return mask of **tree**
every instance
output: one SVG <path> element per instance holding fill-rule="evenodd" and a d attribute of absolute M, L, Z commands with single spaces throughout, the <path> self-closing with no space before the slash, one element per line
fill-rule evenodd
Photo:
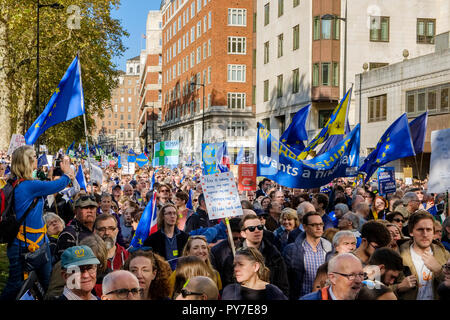
<path fill-rule="evenodd" d="M 96 114 L 103 116 L 103 108 L 110 107 L 111 90 L 117 86 L 116 79 L 118 72 L 111 61 L 112 57 L 122 55 L 125 49 L 121 39 L 129 34 L 122 28 L 119 20 L 111 18 L 111 11 L 120 5 L 120 0 L 58 0 L 64 7 L 63 11 L 47 7 L 40 9 L 40 104 L 39 115 L 42 111 L 74 57 L 79 54 L 81 66 L 88 132 L 93 126 L 92 116 Z M 38 115 L 36 111 L 36 60 L 37 20 L 36 7 L 37 1 L 2 0 L 0 4 L 0 121 L 8 129 L 0 131 L 0 149 L 7 149 L 12 133 L 25 134 Z M 67 147 L 73 140 L 80 141 L 84 140 L 84 125 L 82 116 L 54 126 L 41 136 L 51 150 Z"/>

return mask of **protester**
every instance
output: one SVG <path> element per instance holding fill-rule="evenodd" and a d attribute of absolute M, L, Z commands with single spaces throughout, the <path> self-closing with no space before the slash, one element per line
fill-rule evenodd
<path fill-rule="evenodd" d="M 73 246 L 64 251 L 61 257 L 62 274 L 66 284 L 65 284 L 63 293 L 58 300 L 99 300 L 98 296 L 93 296 L 92 291 L 96 283 L 96 279 L 97 265 L 100 263 L 92 251 L 88 246 Z"/>
<path fill-rule="evenodd" d="M 258 249 L 251 247 L 238 249 L 234 258 L 234 272 L 237 283 L 227 285 L 223 291 L 222 300 L 242 300 L 246 301 L 275 300 L 287 300 L 287 298 L 283 292 L 276 286 L 270 283 L 270 270 L 264 264 L 264 258 Z"/>
<path fill-rule="evenodd" d="M 171 288 L 168 279 L 172 271 L 168 262 L 164 260 L 164 258 L 153 252 L 151 248 L 147 247 L 143 247 L 135 250 L 130 250 L 131 252 L 122 269 L 132 272 L 137 278 L 139 282 L 139 286 L 144 289 L 143 294 L 143 300 L 168 300 L 170 295 Z"/>
<path fill-rule="evenodd" d="M 391 236 L 389 230 L 382 224 L 373 220 L 367 222 L 362 226 L 361 231 L 361 245 L 356 249 L 354 253 L 361 261 L 365 266 L 367 263 L 371 256 L 377 249 L 388 246 L 391 241 Z"/>
<path fill-rule="evenodd" d="M 368 220 L 372 220 L 385 219 L 385 215 L 387 214 L 388 210 L 388 204 L 387 200 L 383 197 L 379 195 L 376 195 L 373 201 L 372 209 L 369 214 Z"/>
<path fill-rule="evenodd" d="M 194 213 L 194 211 L 190 209 L 187 208 L 186 205 L 187 204 L 189 199 L 189 195 L 186 193 L 182 191 L 178 191 L 175 195 L 175 200 L 174 202 L 177 208 L 178 214 L 179 216 L 177 226 L 179 230 L 185 230 L 185 226 L 187 218 Z"/>
<path fill-rule="evenodd" d="M 298 216 L 296 210 L 290 208 L 286 208 L 281 211 L 280 222 L 281 226 L 274 231 L 274 236 L 280 241 L 281 245 L 281 251 L 283 251 L 284 247 L 287 245 L 289 233 L 300 226 Z"/>
<path fill-rule="evenodd" d="M 363 286 L 359 292 L 356 300 L 398 300 L 396 296 L 392 290 L 387 286 L 383 284 L 378 284 L 374 287 Z"/>
<path fill-rule="evenodd" d="M 202 276 L 195 276 L 187 280 L 185 286 L 181 290 L 179 295 L 177 296 L 176 300 L 219 300 L 219 291 L 214 281 L 208 277 Z"/>
<path fill-rule="evenodd" d="M 14 208 L 17 219 L 20 219 L 28 210 L 28 213 L 15 239 L 7 246 L 7 255 L 9 262 L 9 273 L 7 282 L 0 298 L 0 300 L 14 300 L 23 283 L 24 279 L 24 274 L 34 270 L 37 274 L 45 292 L 49 284 L 52 266 L 50 247 L 43 218 L 43 197 L 58 192 L 65 188 L 70 181 L 74 179 L 74 173 L 70 166 L 69 158 L 65 157 L 61 164 L 61 169 L 64 174 L 60 179 L 53 181 L 41 181 L 33 179 L 33 170 L 37 168 L 37 160 L 35 152 L 32 146 L 21 146 L 12 153 L 11 170 L 12 177 L 15 181 L 14 198 Z M 21 256 L 27 253 L 33 253 L 40 256 L 39 263 L 36 263 L 29 268 Z"/>
<path fill-rule="evenodd" d="M 49 239 L 49 243 L 52 260 L 52 264 L 56 261 L 55 257 L 56 249 L 58 238 L 65 226 L 64 221 L 61 217 L 52 212 L 47 212 L 43 217 L 45 224 L 47 228 L 47 235 Z"/>
<path fill-rule="evenodd" d="M 273 232 L 274 231 L 278 228 L 280 227 L 280 219 L 282 208 L 282 206 L 279 201 L 274 201 L 272 200 L 267 209 L 269 214 L 267 217 L 265 224 L 266 229 Z"/>
<path fill-rule="evenodd" d="M 103 292 L 101 298 L 103 300 L 141 300 L 144 293 L 144 289 L 139 287 L 139 282 L 135 275 L 129 271 L 123 270 L 117 270 L 110 273 L 103 278 L 102 287 Z"/>
<path fill-rule="evenodd" d="M 335 250 L 336 254 L 347 253 L 353 252 L 356 248 L 357 240 L 355 235 L 352 231 L 344 230 L 336 233 L 333 238 L 332 241 L 333 246 Z"/>
<path fill-rule="evenodd" d="M 402 258 L 398 252 L 390 248 L 385 247 L 377 250 L 372 254 L 365 269 L 366 273 L 367 273 L 370 280 L 377 280 L 381 281 L 384 285 L 390 286 L 394 284 L 403 270 L 403 265 Z M 373 267 L 376 266 L 376 269 L 369 267 Z M 368 271 L 370 270 L 374 273 Z"/>
<path fill-rule="evenodd" d="M 322 237 L 324 224 L 322 218 L 318 212 L 308 212 L 303 217 L 302 223 L 305 231 L 298 236 L 294 243 L 288 244 L 283 252 L 283 256 L 287 267 L 287 274 L 290 285 L 289 300 L 297 300 L 298 298 L 311 292 L 318 267 L 324 263 L 331 255 L 333 249 L 331 243 Z"/>
<path fill-rule="evenodd" d="M 315 194 L 314 194 L 311 200 L 316 212 L 320 215 L 324 224 L 324 230 L 334 227 L 333 222 L 330 217 L 326 214 L 326 208 L 328 207 L 329 201 L 328 196 L 325 194 L 321 193 L 317 193 Z"/>
<path fill-rule="evenodd" d="M 185 228 L 185 232 L 189 233 L 194 230 L 201 228 L 211 227 L 215 225 L 216 223 L 210 220 L 208 215 L 205 198 L 203 192 L 198 198 L 198 206 L 196 212 L 190 215 L 186 221 Z"/>

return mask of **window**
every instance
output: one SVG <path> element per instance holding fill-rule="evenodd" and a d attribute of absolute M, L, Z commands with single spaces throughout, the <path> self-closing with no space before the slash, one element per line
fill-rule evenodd
<path fill-rule="evenodd" d="M 317 63 L 315 64 L 313 64 L 312 85 L 315 86 L 319 86 L 319 64 Z"/>
<path fill-rule="evenodd" d="M 246 52 L 246 37 L 228 37 L 228 54 L 245 54 Z"/>
<path fill-rule="evenodd" d="M 131 114 L 128 114 L 128 120 L 131 120 Z"/>
<path fill-rule="evenodd" d="M 193 1 L 191 5 L 191 20 L 195 15 L 195 1 Z"/>
<path fill-rule="evenodd" d="M 203 21 L 203 32 L 204 34 L 207 30 L 207 16 L 204 16 Z"/>
<path fill-rule="evenodd" d="M 299 5 L 300 1 L 301 0 L 293 0 L 293 7 L 295 7 Z"/>
<path fill-rule="evenodd" d="M 278 47 L 277 54 L 278 58 L 282 57 L 283 55 L 283 34 L 279 34 L 281 35 L 278 35 Z"/>
<path fill-rule="evenodd" d="M 209 85 L 211 82 L 211 69 L 212 71 L 211 67 L 208 67 L 208 71 L 207 82 Z"/>
<path fill-rule="evenodd" d="M 227 136 L 230 137 L 244 136 L 245 128 L 245 122 L 243 121 L 228 121 L 227 132 Z"/>
<path fill-rule="evenodd" d="M 200 20 L 197 24 L 197 37 L 198 39 L 201 35 L 201 22 Z"/>
<path fill-rule="evenodd" d="M 335 40 L 339 40 L 340 38 L 340 20 L 338 19 L 334 19 L 332 20 L 333 24 L 333 39 Z"/>
<path fill-rule="evenodd" d="M 197 50 L 197 64 L 201 62 L 201 47 L 198 47 Z"/>
<path fill-rule="evenodd" d="M 129 105 L 128 108 L 127 108 L 129 113 L 131 113 L 132 109 L 131 105 L 130 107 Z"/>
<path fill-rule="evenodd" d="M 264 91 L 263 89 L 264 97 L 264 102 L 268 101 L 269 99 L 269 80 L 265 80 L 264 83 Z"/>
<path fill-rule="evenodd" d="M 333 20 L 322 19 L 321 22 L 321 38 L 324 39 L 331 39 L 331 21 Z"/>
<path fill-rule="evenodd" d="M 378 96 L 368 98 L 368 122 L 373 122 L 382 121 L 386 120 L 387 110 L 387 96 L 386 94 Z"/>
<path fill-rule="evenodd" d="M 246 75 L 245 77 L 246 71 L 246 65 L 239 65 L 229 64 L 228 67 L 228 82 L 245 82 L 246 80 Z"/>
<path fill-rule="evenodd" d="M 120 116 L 120 120 L 124 120 L 124 116 L 121 114 Z"/>
<path fill-rule="evenodd" d="M 332 82 L 332 86 L 339 86 L 339 63 L 335 62 L 333 62 L 333 69 Z"/>
<path fill-rule="evenodd" d="M 331 77 L 331 71 L 330 66 L 331 68 L 331 63 L 322 63 L 322 75 L 321 73 L 322 79 L 322 85 L 327 86 L 328 86 L 332 83 L 330 83 Z"/>
<path fill-rule="evenodd" d="M 212 56 L 211 55 L 211 39 L 209 39 L 208 42 L 208 57 Z"/>
<path fill-rule="evenodd" d="M 293 50 L 295 50 L 299 49 L 299 25 L 295 25 L 297 26 L 293 27 Z"/>
<path fill-rule="evenodd" d="M 292 93 L 298 93 L 299 91 L 299 70 L 298 68 L 294 70 L 293 69 L 292 76 Z"/>
<path fill-rule="evenodd" d="M 278 0 L 278 17 L 282 16 L 284 11 L 284 0 Z"/>
<path fill-rule="evenodd" d="M 231 26 L 246 26 L 246 15 L 247 11 L 246 9 L 230 8 L 228 10 L 228 25 Z"/>
<path fill-rule="evenodd" d="M 319 16 L 315 16 L 313 20 L 313 40 L 320 40 L 320 18 Z"/>
<path fill-rule="evenodd" d="M 268 41 L 264 43 L 264 64 L 267 64 L 269 61 L 269 41 Z"/>
<path fill-rule="evenodd" d="M 434 44 L 435 30 L 436 19 L 417 19 L 417 43 L 424 44 Z"/>
<path fill-rule="evenodd" d="M 333 112 L 333 110 L 319 110 L 318 124 L 318 128 L 323 128 L 331 116 Z"/>
<path fill-rule="evenodd" d="M 277 98 L 281 98 L 283 95 L 283 75 L 278 75 L 277 78 Z"/>
<path fill-rule="evenodd" d="M 440 113 L 449 111 L 449 99 L 450 83 L 442 85 L 409 91 L 406 94 L 406 109 L 407 113 L 414 114 L 419 114 L 427 111 L 431 113 Z"/>
<path fill-rule="evenodd" d="M 207 57 L 207 45 L 206 41 L 203 45 L 203 59 L 206 59 Z"/>
<path fill-rule="evenodd" d="M 192 44 L 195 40 L 195 29 L 194 25 L 191 29 L 191 42 Z"/>
<path fill-rule="evenodd" d="M 228 93 L 227 102 L 228 100 L 228 108 L 231 109 L 243 109 L 245 108 L 246 98 L 246 94 L 244 93 Z"/>
<path fill-rule="evenodd" d="M 191 55 L 191 68 L 193 68 L 195 64 L 195 52 L 192 52 Z"/>
<path fill-rule="evenodd" d="M 382 63 L 370 62 L 369 65 L 369 70 L 371 70 L 375 69 L 389 65 L 389 63 Z"/>
<path fill-rule="evenodd" d="M 212 25 L 212 15 L 211 10 L 208 14 L 208 29 L 211 29 Z"/>
<path fill-rule="evenodd" d="M 370 25 L 370 41 L 379 42 L 389 42 L 389 17 L 373 16 L 371 16 Z"/>
<path fill-rule="evenodd" d="M 264 7 L 264 25 L 268 25 L 270 21 L 270 14 L 269 16 L 270 10 L 270 3 L 267 3 Z"/>
<path fill-rule="evenodd" d="M 197 0 L 197 12 L 199 12 L 201 10 L 202 6 L 202 0 Z"/>

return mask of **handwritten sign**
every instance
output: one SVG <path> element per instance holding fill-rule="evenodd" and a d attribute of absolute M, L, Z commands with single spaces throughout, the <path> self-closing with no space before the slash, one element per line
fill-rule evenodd
<path fill-rule="evenodd" d="M 13 134 L 11 139 L 9 148 L 7 154 L 8 155 L 12 155 L 12 154 L 15 150 L 21 146 L 26 145 L 25 137 L 19 134 Z"/>
<path fill-rule="evenodd" d="M 205 197 L 206 206 L 208 211 L 209 219 L 212 220 L 243 215 L 242 208 L 233 173 L 231 172 L 226 172 L 222 173 L 218 173 L 210 175 L 206 175 L 202 176 L 201 181 L 202 186 Z"/>
<path fill-rule="evenodd" d="M 238 175 L 239 179 L 237 180 L 239 181 L 238 186 L 239 191 L 256 191 L 256 179 L 257 169 L 256 164 L 239 164 Z"/>
<path fill-rule="evenodd" d="M 122 174 L 125 175 L 129 174 L 131 175 L 135 174 L 135 163 L 133 162 L 127 162 L 127 164 L 126 165 L 122 165 Z"/>

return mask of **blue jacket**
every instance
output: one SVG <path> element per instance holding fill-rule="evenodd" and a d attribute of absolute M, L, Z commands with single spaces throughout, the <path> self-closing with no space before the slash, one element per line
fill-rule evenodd
<path fill-rule="evenodd" d="M 304 249 L 302 244 L 306 239 L 306 233 L 302 232 L 295 240 L 295 242 L 288 244 L 285 248 L 283 253 L 284 260 L 286 264 L 288 277 L 290 286 L 289 297 L 290 300 L 298 300 L 300 296 L 301 292 L 301 284 L 302 286 L 305 271 L 304 260 Z M 327 239 L 321 238 L 321 244 L 326 254 L 325 261 L 327 261 L 331 258 L 334 251 L 332 245 Z"/>
<path fill-rule="evenodd" d="M 227 228 L 223 220 L 220 223 L 215 225 L 211 227 L 204 227 L 196 229 L 193 230 L 189 232 L 189 235 L 204 235 L 206 238 L 208 243 L 214 243 L 218 241 L 223 239 L 227 239 L 228 235 L 227 234 Z"/>
<path fill-rule="evenodd" d="M 37 197 L 38 201 L 36 205 L 29 213 L 25 220 L 26 228 L 40 229 L 44 227 L 45 223 L 43 219 L 44 196 L 45 197 L 51 194 L 54 194 L 64 189 L 69 184 L 70 179 L 67 175 L 63 175 L 60 179 L 53 181 L 25 180 L 18 185 L 15 190 L 15 206 L 16 218 L 19 220 L 28 208 Z M 30 233 L 26 232 L 26 238 L 34 242 L 39 239 L 42 234 L 40 233 Z M 46 233 L 43 238 L 36 244 L 40 246 L 45 242 L 49 242 Z M 19 245 L 24 246 L 24 242 L 15 238 L 11 245 Z"/>

